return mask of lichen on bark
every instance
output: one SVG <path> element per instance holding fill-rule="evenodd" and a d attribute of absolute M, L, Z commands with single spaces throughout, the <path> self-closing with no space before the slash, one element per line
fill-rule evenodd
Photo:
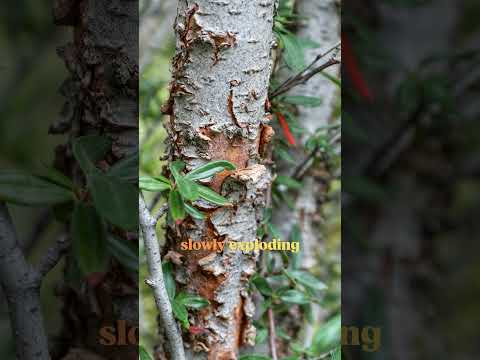
<path fill-rule="evenodd" d="M 248 280 L 255 271 L 256 255 L 226 250 L 221 255 L 206 251 L 181 251 L 180 242 L 188 240 L 253 241 L 256 236 L 257 225 L 261 218 L 271 177 L 263 162 L 264 130 L 269 128 L 269 118 L 265 109 L 271 68 L 271 49 L 273 38 L 273 19 L 275 4 L 273 0 L 244 1 L 240 0 L 199 0 L 195 2 L 180 0 L 175 25 L 176 39 L 176 53 L 172 65 L 173 80 L 170 87 L 171 95 L 167 111 L 172 115 L 167 126 L 169 160 L 184 160 L 187 165 L 187 171 L 212 160 L 228 160 L 236 165 L 236 171 L 225 171 L 204 183 L 227 197 L 233 204 L 229 207 L 216 207 L 201 201 L 194 204 L 206 214 L 205 220 L 188 219 L 181 224 L 172 224 L 168 226 L 166 251 L 173 250 L 183 254 L 183 264 L 175 266 L 177 285 L 184 290 L 207 298 L 212 306 L 189 315 L 191 323 L 206 330 L 200 335 L 184 333 L 188 357 L 198 359 L 235 360 L 240 346 L 254 343 L 255 332 L 251 322 L 254 310 L 247 289 Z"/>

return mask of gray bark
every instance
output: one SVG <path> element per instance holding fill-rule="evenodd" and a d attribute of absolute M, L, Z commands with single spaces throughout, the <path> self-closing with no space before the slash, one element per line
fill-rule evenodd
<path fill-rule="evenodd" d="M 253 241 L 265 202 L 265 194 L 270 184 L 270 175 L 262 161 L 262 153 L 267 141 L 264 136 L 270 129 L 265 108 L 271 67 L 271 54 L 274 0 L 245 1 L 241 0 L 199 0 L 194 5 L 191 1 L 180 0 L 175 27 L 177 38 L 177 51 L 172 65 L 174 77 L 171 87 L 171 106 L 172 115 L 169 128 L 169 150 L 170 160 L 180 159 L 186 161 L 188 170 L 212 160 L 227 159 L 237 166 L 237 171 L 217 175 L 205 184 L 225 195 L 234 203 L 233 207 L 218 208 L 200 201 L 194 204 L 208 214 L 204 221 L 187 219 L 182 225 L 170 226 L 168 232 L 169 248 L 178 252 L 182 240 L 214 240 Z M 190 337 L 187 342 L 187 358 L 225 360 L 236 359 L 239 346 L 253 343 L 255 331 L 251 321 L 254 310 L 246 289 L 249 277 L 255 272 L 256 255 L 230 251 L 218 254 L 200 251 L 184 252 L 184 264 L 176 267 L 176 279 L 180 287 L 208 299 L 212 305 L 206 310 L 191 315 L 190 322 L 207 330 L 205 338 Z"/>
<path fill-rule="evenodd" d="M 66 100 L 60 119 L 50 127 L 50 132 L 54 134 L 66 134 L 69 140 L 86 135 L 102 135 L 112 140 L 112 147 L 100 163 L 105 169 L 138 150 L 138 40 L 139 0 L 55 0 L 53 6 L 56 24 L 72 27 L 73 35 L 71 42 L 59 48 L 58 53 L 65 63 L 70 75 L 60 89 Z M 138 294 L 133 291 L 123 293 L 114 290 L 123 287 L 132 289 L 131 279 L 127 276 L 117 277 L 116 273 L 128 273 L 120 264 L 115 264 L 107 273 L 102 284 L 94 288 L 84 284 L 79 289 L 66 284 L 59 289 L 63 302 L 64 327 L 55 350 L 55 357 L 61 358 L 67 353 L 73 358 L 76 348 L 87 349 L 108 359 L 134 357 L 138 355 L 138 346 L 104 346 L 98 342 L 99 327 L 116 324 L 116 320 L 127 320 L 127 326 L 138 326 Z M 72 156 L 70 143 L 56 148 L 55 167 L 79 183 L 85 180 Z M 116 235 L 137 245 L 137 234 L 116 230 Z M 137 208 L 138 204 L 134 202 L 133 207 Z"/>
<path fill-rule="evenodd" d="M 43 322 L 41 311 L 40 296 L 41 276 L 35 268 L 27 262 L 18 242 L 17 235 L 7 208 L 4 204 L 0 202 L 0 244 L 0 282 L 8 303 L 12 330 L 14 334 L 17 360 L 50 360 L 48 341 Z"/>

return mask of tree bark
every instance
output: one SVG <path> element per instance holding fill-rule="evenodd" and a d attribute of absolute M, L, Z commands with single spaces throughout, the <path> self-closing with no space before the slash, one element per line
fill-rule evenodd
<path fill-rule="evenodd" d="M 190 314 L 190 323 L 205 330 L 201 336 L 186 334 L 187 359 L 229 360 L 237 358 L 238 349 L 243 345 L 254 343 L 255 331 L 251 321 L 254 311 L 247 289 L 248 280 L 255 271 L 257 255 L 226 250 L 218 254 L 207 251 L 181 251 L 181 241 L 222 240 L 242 242 L 255 240 L 257 225 L 263 214 L 266 192 L 270 184 L 270 174 L 262 163 L 265 148 L 272 134 L 265 106 L 271 69 L 271 54 L 273 19 L 275 2 L 271 0 L 244 1 L 240 0 L 218 1 L 200 0 L 195 3 L 185 0 L 180 0 L 175 25 L 177 50 L 172 65 L 174 79 L 171 86 L 169 136 L 169 160 L 185 160 L 188 170 L 212 160 L 224 159 L 236 164 L 237 171 L 220 173 L 205 184 L 229 198 L 234 206 L 219 208 L 198 200 L 195 205 L 206 213 L 205 221 L 188 219 L 179 225 L 172 224 L 168 227 L 166 248 L 183 254 L 183 264 L 175 267 L 177 287 L 208 299 L 211 305 L 206 309 Z"/>
<path fill-rule="evenodd" d="M 86 135 L 102 135 L 112 140 L 112 146 L 99 165 L 107 169 L 121 159 L 138 151 L 138 0 L 54 0 L 53 9 L 56 24 L 73 27 L 73 41 L 58 49 L 59 56 L 63 59 L 70 75 L 60 89 L 66 100 L 60 119 L 51 126 L 50 134 L 67 134 L 69 140 Z M 102 345 L 99 341 L 99 330 L 105 326 L 116 326 L 118 320 L 127 321 L 127 328 L 138 326 L 138 284 L 119 263 L 113 262 L 100 284 L 95 286 L 87 284 L 76 287 L 66 284 L 58 291 L 63 299 L 64 328 L 52 355 L 54 359 L 74 357 L 79 348 L 86 349 L 107 359 L 129 359 L 138 358 L 138 347 L 133 344 L 127 347 L 120 344 L 113 346 Z M 80 183 L 85 180 L 72 156 L 71 147 L 69 143 L 56 148 L 55 167 Z M 138 234 L 110 227 L 111 232 L 138 245 Z M 136 202 L 130 205 L 137 209 Z"/>

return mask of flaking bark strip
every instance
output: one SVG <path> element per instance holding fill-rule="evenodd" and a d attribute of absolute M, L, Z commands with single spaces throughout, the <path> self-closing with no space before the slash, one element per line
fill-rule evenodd
<path fill-rule="evenodd" d="M 55 0 L 53 4 L 55 23 L 62 25 L 73 26 L 73 37 L 71 42 L 59 48 L 58 52 L 70 74 L 60 90 L 66 101 L 61 117 L 49 130 L 53 133 L 64 133 L 71 139 L 85 135 L 102 135 L 112 140 L 112 147 L 100 164 L 107 168 L 126 156 L 138 151 L 138 1 L 102 0 Z M 62 345 L 53 349 L 55 359 L 62 358 L 68 353 L 69 358 L 76 356 L 73 347 L 87 348 L 107 359 L 120 359 L 137 354 L 137 346 L 103 346 L 98 342 L 99 327 L 115 323 L 115 320 L 128 320 L 129 325 L 138 326 L 138 294 L 131 279 L 120 265 L 116 264 L 111 267 L 98 287 L 84 286 L 80 289 L 67 285 L 59 287 L 58 294 L 62 298 L 64 327 L 57 343 Z M 80 182 L 84 179 L 74 160 L 68 143 L 57 147 L 55 157 L 55 167 Z M 109 229 L 133 244 L 138 244 L 138 234 L 115 229 Z M 130 289 L 121 292 L 117 289 Z"/>
<path fill-rule="evenodd" d="M 263 130 L 271 120 L 265 109 L 271 66 L 270 56 L 273 33 L 274 1 L 251 1 L 235 0 L 223 1 L 197 0 L 193 6 L 191 1 L 180 0 L 175 27 L 177 35 L 176 54 L 172 63 L 173 80 L 170 89 L 187 88 L 189 95 L 171 93 L 170 103 L 164 110 L 172 113 L 167 130 L 169 137 L 167 141 L 169 160 L 184 160 L 187 164 L 187 171 L 212 160 L 225 159 L 235 164 L 238 170 L 231 172 L 226 171 L 203 183 L 221 193 L 232 202 L 232 206 L 221 208 L 199 200 L 194 205 L 206 212 L 206 220 L 187 219 L 180 225 L 172 225 L 168 227 L 166 252 L 174 250 L 182 255 L 182 263 L 175 266 L 178 289 L 203 296 L 210 301 L 211 307 L 188 314 L 193 330 L 185 333 L 187 357 L 191 359 L 227 360 L 236 359 L 240 346 L 253 343 L 255 330 L 251 322 L 254 311 L 247 289 L 248 282 L 255 269 L 257 254 L 244 254 L 226 249 L 217 255 L 211 251 L 181 251 L 181 241 L 251 241 L 255 239 L 257 227 L 262 215 L 267 191 L 271 181 L 260 146 L 265 149 L 271 137 L 262 137 Z M 258 41 L 252 42 L 252 35 Z"/>

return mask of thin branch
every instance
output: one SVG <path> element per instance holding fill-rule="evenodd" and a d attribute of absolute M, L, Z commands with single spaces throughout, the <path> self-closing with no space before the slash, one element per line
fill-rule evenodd
<path fill-rule="evenodd" d="M 292 78 L 288 80 L 279 86 L 275 91 L 270 94 L 269 98 L 272 99 L 289 91 L 293 88 L 297 86 L 305 83 L 309 80 L 314 76 L 319 73 L 334 65 L 340 64 L 340 61 L 334 58 L 332 58 L 323 64 L 313 69 L 306 72 L 304 70 Z"/>
<path fill-rule="evenodd" d="M 269 327 L 270 345 L 272 360 L 278 360 L 276 348 L 276 338 L 275 325 L 274 314 L 272 309 L 271 306 L 268 310 Z"/>
<path fill-rule="evenodd" d="M 42 259 L 41 259 L 37 268 L 39 273 L 42 277 L 46 276 L 57 264 L 60 260 L 63 255 L 67 253 L 68 249 L 70 248 L 70 244 L 68 236 L 62 235 L 52 247 L 48 249 Z"/>
<path fill-rule="evenodd" d="M 42 279 L 39 272 L 28 263 L 18 241 L 17 234 L 6 205 L 0 202 L 0 283 L 7 298 L 12 329 L 15 336 L 16 358 L 20 360 L 40 359 L 45 360 L 50 360 L 47 334 L 45 330 L 41 311 L 40 290 Z"/>
<path fill-rule="evenodd" d="M 168 211 L 168 204 L 163 204 L 165 205 L 162 205 L 155 215 L 154 217 L 155 221 L 156 224 L 162 216 Z"/>
<path fill-rule="evenodd" d="M 47 209 L 42 212 L 37 220 L 36 220 L 30 235 L 21 245 L 23 249 L 25 254 L 29 254 L 31 250 L 39 240 L 45 233 L 51 223 L 54 219 L 51 209 Z"/>
<path fill-rule="evenodd" d="M 174 317 L 171 305 L 166 288 L 163 273 L 159 245 L 155 229 L 157 221 L 151 214 L 148 209 L 143 198 L 140 193 L 139 200 L 139 219 L 140 227 L 145 245 L 145 249 L 150 277 L 145 281 L 153 290 L 156 304 L 160 319 L 164 329 L 168 341 L 171 358 L 173 360 L 185 360 L 183 340 Z"/>

